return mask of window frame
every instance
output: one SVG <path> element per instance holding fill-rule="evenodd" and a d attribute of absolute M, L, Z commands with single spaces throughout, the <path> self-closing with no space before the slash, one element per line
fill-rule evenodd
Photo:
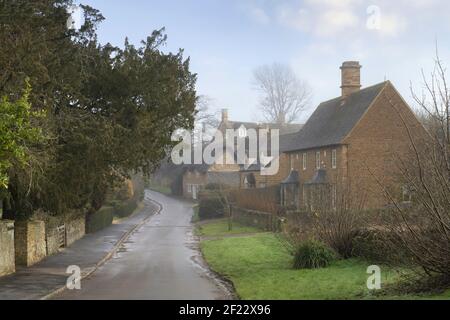
<path fill-rule="evenodd" d="M 332 152 L 331 161 L 332 169 L 337 169 L 337 149 L 333 149 Z"/>

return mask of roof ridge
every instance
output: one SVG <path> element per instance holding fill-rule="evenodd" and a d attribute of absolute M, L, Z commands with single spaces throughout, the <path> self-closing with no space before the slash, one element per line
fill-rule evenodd
<path fill-rule="evenodd" d="M 353 128 L 380 93 L 390 82 L 384 81 L 360 90 L 348 96 L 344 99 L 340 97 L 323 102 L 319 105 L 310 117 L 303 128 L 295 135 L 285 137 L 285 146 L 282 150 L 286 152 L 340 144 L 344 138 Z"/>
<path fill-rule="evenodd" d="M 353 93 L 352 93 L 345 98 L 347 98 L 360 93 L 366 91 L 375 87 L 388 84 L 391 81 L 387 80 L 376 84 L 365 87 Z M 320 103 L 319 106 L 323 104 L 328 103 L 333 101 L 342 99 L 342 96 L 339 96 L 328 100 L 326 100 Z"/>

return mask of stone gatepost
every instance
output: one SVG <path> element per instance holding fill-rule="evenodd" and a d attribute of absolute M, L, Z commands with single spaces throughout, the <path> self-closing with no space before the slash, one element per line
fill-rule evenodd
<path fill-rule="evenodd" d="M 15 262 L 14 239 L 14 222 L 7 220 L 0 220 L 0 277 L 15 272 Z"/>
<path fill-rule="evenodd" d="M 24 266 L 30 266 L 37 263 L 46 257 L 45 225 L 44 221 L 26 221 L 22 222 L 16 222 L 14 235 L 15 239 L 15 260 L 17 265 Z"/>

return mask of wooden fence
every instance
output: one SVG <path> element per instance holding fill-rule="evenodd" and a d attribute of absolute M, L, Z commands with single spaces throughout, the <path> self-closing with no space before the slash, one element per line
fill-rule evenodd
<path fill-rule="evenodd" d="M 236 206 L 245 209 L 269 213 L 274 214 L 278 214 L 281 212 L 282 208 L 280 204 L 280 186 L 273 186 L 273 187 L 253 189 L 242 189 L 233 191 L 233 199 Z"/>

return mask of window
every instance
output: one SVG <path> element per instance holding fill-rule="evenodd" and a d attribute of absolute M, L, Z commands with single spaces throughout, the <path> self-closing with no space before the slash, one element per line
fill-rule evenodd
<path fill-rule="evenodd" d="M 245 127 L 243 126 L 241 126 L 238 131 L 238 136 L 241 138 L 243 138 L 247 136 L 247 131 Z"/>
<path fill-rule="evenodd" d="M 338 150 L 334 149 L 332 151 L 332 168 L 335 169 L 337 168 L 337 151 Z"/>
<path fill-rule="evenodd" d="M 307 168 L 307 153 L 304 153 L 303 156 L 303 170 L 306 170 Z"/>
<path fill-rule="evenodd" d="M 316 152 L 316 169 L 320 169 L 321 167 L 320 155 L 321 155 L 320 151 Z"/>
<path fill-rule="evenodd" d="M 290 155 L 290 165 L 292 171 L 294 168 L 294 155 Z"/>
<path fill-rule="evenodd" d="M 192 184 L 187 184 L 188 193 L 192 193 Z"/>

